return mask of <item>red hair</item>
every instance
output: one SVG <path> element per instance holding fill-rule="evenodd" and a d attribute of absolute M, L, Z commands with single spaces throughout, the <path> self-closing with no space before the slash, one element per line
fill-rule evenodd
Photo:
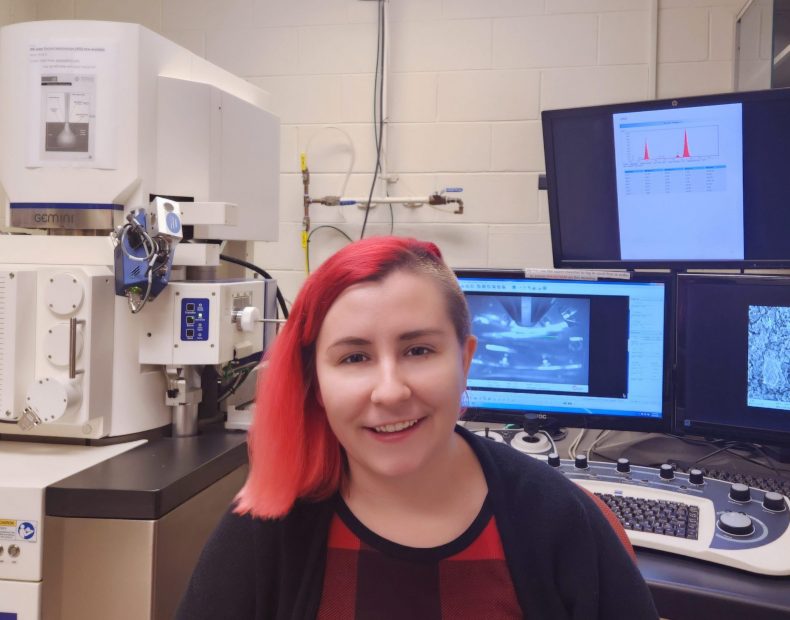
<path fill-rule="evenodd" d="M 396 270 L 405 270 L 432 276 L 442 289 L 447 301 L 448 313 L 460 342 L 464 342 L 470 332 L 469 316 L 464 297 L 451 270 L 443 262 L 440 251 L 435 244 L 402 237 L 373 237 L 346 246 L 328 259 L 306 280 L 294 303 L 288 320 L 269 351 L 267 364 L 258 383 L 255 418 L 248 434 L 250 470 L 244 486 L 238 494 L 235 512 L 263 518 L 278 518 L 288 513 L 297 500 L 317 501 L 329 497 L 339 489 L 344 473 L 344 459 L 340 445 L 330 428 L 316 392 L 315 343 L 327 312 L 341 293 L 354 284 L 380 280 Z"/>

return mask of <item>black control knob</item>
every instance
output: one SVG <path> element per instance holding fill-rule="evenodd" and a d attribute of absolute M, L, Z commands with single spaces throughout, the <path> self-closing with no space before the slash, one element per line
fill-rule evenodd
<path fill-rule="evenodd" d="M 622 458 L 618 458 L 616 468 L 618 472 L 623 473 L 629 473 L 631 469 L 630 464 L 630 460 L 627 458 L 620 457 Z"/>
<path fill-rule="evenodd" d="M 666 480 L 670 480 L 674 478 L 674 467 L 670 464 L 666 463 L 661 465 L 659 469 L 660 477 Z"/>
<path fill-rule="evenodd" d="M 548 456 L 548 464 L 552 467 L 556 467 L 554 468 L 560 467 L 561 462 L 559 454 L 555 452 L 551 452 Z"/>
<path fill-rule="evenodd" d="M 786 509 L 785 497 L 781 494 L 776 492 L 766 492 L 763 501 L 764 508 L 773 511 L 782 511 Z"/>
<path fill-rule="evenodd" d="M 703 472 L 698 469 L 691 469 L 689 472 L 689 484 L 700 485 L 704 484 L 704 479 Z"/>
<path fill-rule="evenodd" d="M 751 500 L 750 490 L 748 486 L 744 484 L 740 483 L 734 483 L 730 486 L 729 497 L 733 500 L 739 502 L 747 502 Z"/>
<path fill-rule="evenodd" d="M 588 460 L 586 454 L 580 454 L 575 457 L 575 461 L 574 466 L 578 469 L 588 469 Z"/>
<path fill-rule="evenodd" d="M 720 529 L 729 534 L 736 536 L 748 536 L 754 532 L 754 527 L 751 518 L 744 513 L 736 512 L 723 512 L 719 518 L 718 523 Z"/>

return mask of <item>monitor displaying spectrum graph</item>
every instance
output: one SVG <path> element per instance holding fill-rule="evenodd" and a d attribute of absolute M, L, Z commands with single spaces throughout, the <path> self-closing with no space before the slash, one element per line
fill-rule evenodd
<path fill-rule="evenodd" d="M 785 235 L 790 226 L 790 210 L 786 207 L 790 187 L 790 88 L 551 111 L 543 112 L 543 124 L 551 232 L 555 267 L 691 268 L 696 267 L 778 267 L 790 265 L 790 248 Z"/>

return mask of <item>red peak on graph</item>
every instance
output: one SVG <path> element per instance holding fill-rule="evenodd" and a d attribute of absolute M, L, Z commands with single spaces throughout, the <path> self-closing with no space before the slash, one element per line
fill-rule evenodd
<path fill-rule="evenodd" d="M 691 157 L 689 148 L 687 132 L 685 130 L 684 132 L 684 144 L 682 157 L 686 158 L 686 157 Z"/>
<path fill-rule="evenodd" d="M 645 141 L 644 150 L 644 154 L 643 158 L 644 160 L 648 160 L 649 158 L 649 153 L 647 141 Z"/>

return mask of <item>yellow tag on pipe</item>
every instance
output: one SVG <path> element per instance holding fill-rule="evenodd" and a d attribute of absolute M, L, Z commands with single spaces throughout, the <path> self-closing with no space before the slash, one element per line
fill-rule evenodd
<path fill-rule="evenodd" d="M 306 160 L 306 155 L 303 151 L 301 154 L 300 152 L 300 162 L 301 170 L 302 172 L 306 171 L 307 167 Z"/>
<path fill-rule="evenodd" d="M 302 231 L 301 234 L 301 241 L 302 247 L 303 249 L 307 247 L 308 239 L 308 234 L 306 231 Z"/>

